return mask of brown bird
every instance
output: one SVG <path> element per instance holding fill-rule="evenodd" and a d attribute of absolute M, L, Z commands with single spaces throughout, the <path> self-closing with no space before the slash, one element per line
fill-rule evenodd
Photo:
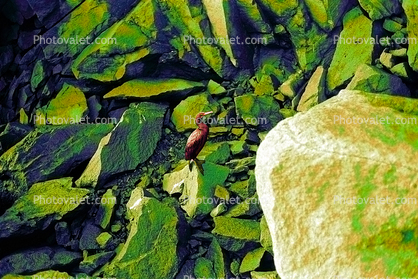
<path fill-rule="evenodd" d="M 197 156 L 200 152 L 206 143 L 209 131 L 209 127 L 203 122 L 202 117 L 212 113 L 212 111 L 208 112 L 201 112 L 196 115 L 195 122 L 199 126 L 189 137 L 185 149 L 185 159 L 189 160 L 189 166 L 190 172 L 192 169 L 192 162 L 194 161 L 200 172 L 204 175 L 204 171 L 202 165 L 205 162 L 197 159 Z"/>

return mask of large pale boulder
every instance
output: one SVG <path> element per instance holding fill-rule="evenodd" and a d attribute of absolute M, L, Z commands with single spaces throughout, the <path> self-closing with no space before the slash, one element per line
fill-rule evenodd
<path fill-rule="evenodd" d="M 284 120 L 270 131 L 258 149 L 255 172 L 259 197 L 272 237 L 276 269 L 281 279 L 300 278 L 397 278 L 417 276 L 417 244 L 416 238 L 418 209 L 416 203 L 418 179 L 417 165 L 418 161 L 418 101 L 407 98 L 345 90 L 335 97 L 330 99 L 306 112 Z"/>

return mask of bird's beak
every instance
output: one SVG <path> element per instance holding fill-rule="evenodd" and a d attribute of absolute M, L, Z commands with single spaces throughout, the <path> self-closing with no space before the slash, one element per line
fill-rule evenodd
<path fill-rule="evenodd" d="M 213 113 L 213 111 L 208 111 L 210 112 L 206 112 L 202 115 L 207 115 Z"/>

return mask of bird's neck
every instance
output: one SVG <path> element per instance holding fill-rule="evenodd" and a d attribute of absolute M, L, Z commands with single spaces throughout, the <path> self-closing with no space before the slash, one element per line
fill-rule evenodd
<path fill-rule="evenodd" d="M 198 126 L 198 129 L 201 130 L 208 130 L 208 126 L 205 124 L 204 123 L 200 123 Z"/>
<path fill-rule="evenodd" d="M 200 121 L 197 121 L 198 125 L 198 129 L 201 130 L 208 130 L 208 126 L 200 119 L 197 119 Z"/>

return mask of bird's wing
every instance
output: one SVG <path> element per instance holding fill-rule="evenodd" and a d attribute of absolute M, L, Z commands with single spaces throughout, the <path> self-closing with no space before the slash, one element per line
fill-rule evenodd
<path fill-rule="evenodd" d="M 207 138 L 203 137 L 202 132 L 201 130 L 197 129 L 189 136 L 186 146 L 185 150 L 185 154 L 186 160 L 194 159 L 199 153 L 203 147 Z"/>

